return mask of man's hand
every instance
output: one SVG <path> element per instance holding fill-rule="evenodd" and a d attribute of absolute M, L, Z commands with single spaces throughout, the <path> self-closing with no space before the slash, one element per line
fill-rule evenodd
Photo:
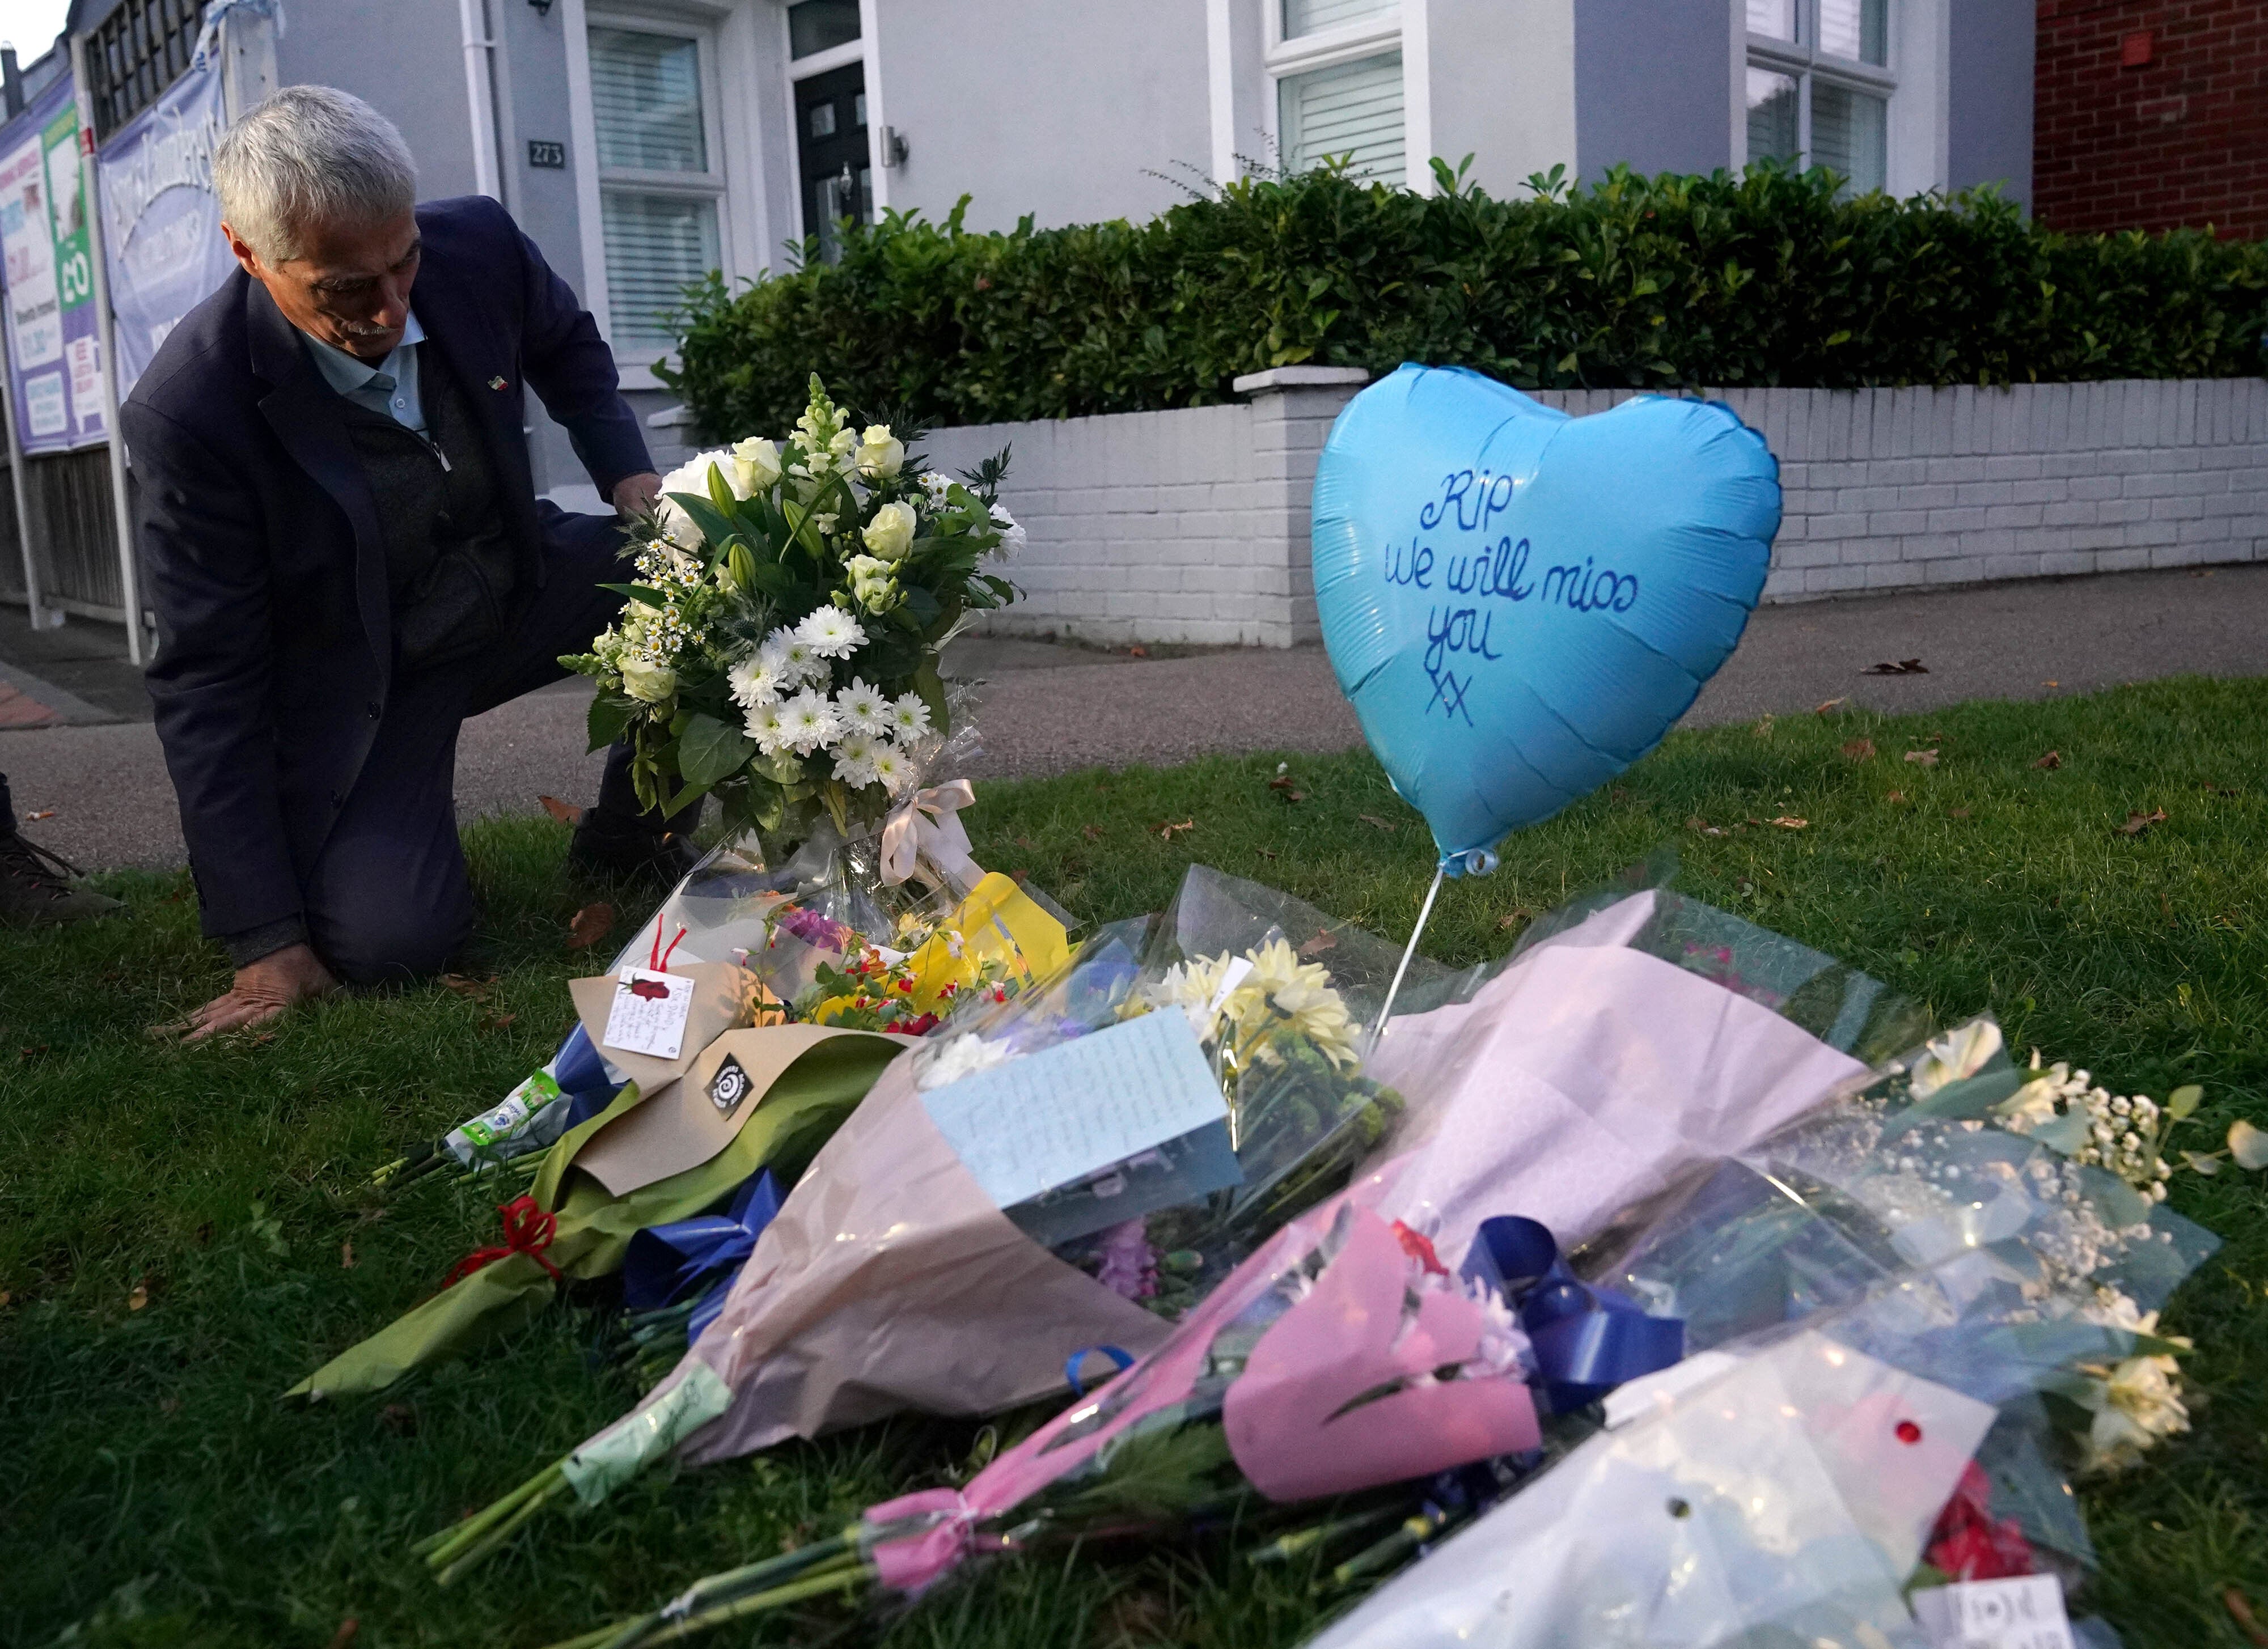
<path fill-rule="evenodd" d="M 238 969 L 231 990 L 173 1026 L 160 1027 L 165 1034 L 181 1035 L 192 1042 L 225 1032 L 254 1027 L 273 1019 L 298 1000 L 336 993 L 340 984 L 306 943 L 284 948 Z"/>
<path fill-rule="evenodd" d="M 651 471 L 623 477 L 613 490 L 613 501 L 619 515 L 625 519 L 631 519 L 651 512 L 660 497 L 661 477 Z"/>

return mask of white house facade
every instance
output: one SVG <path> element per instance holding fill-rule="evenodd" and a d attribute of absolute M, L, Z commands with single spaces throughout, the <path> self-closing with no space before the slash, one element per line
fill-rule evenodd
<path fill-rule="evenodd" d="M 1501 196 L 1555 166 L 1589 179 L 1624 161 L 1645 172 L 1734 168 L 1765 154 L 1826 166 L 1900 194 L 1997 181 L 2021 201 L 2029 190 L 2032 87 L 2032 0 L 1146 0 L 1123 6 L 1075 0 L 291 0 L 276 59 L 281 80 L 334 83 L 364 97 L 399 121 L 419 156 L 427 195 L 486 191 L 508 204 L 600 318 L 644 411 L 672 404 L 649 367 L 671 343 L 660 316 L 684 283 L 716 269 L 733 285 L 791 265 L 807 235 L 825 245 L 838 217 L 892 209 L 941 217 L 965 194 L 973 230 L 1147 217 L 1219 180 L 1346 155 L 1354 172 L 1428 190 L 1437 155 Z M 582 482 L 559 431 L 533 431 L 541 473 L 565 502 Z"/>

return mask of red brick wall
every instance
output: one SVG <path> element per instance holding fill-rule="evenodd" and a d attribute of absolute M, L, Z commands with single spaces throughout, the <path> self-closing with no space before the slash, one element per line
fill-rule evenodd
<path fill-rule="evenodd" d="M 2225 236 L 2268 239 L 2268 0 L 2039 0 L 2037 11 L 2034 173 L 2034 213 L 2047 226 L 2074 232 L 2212 225 Z"/>

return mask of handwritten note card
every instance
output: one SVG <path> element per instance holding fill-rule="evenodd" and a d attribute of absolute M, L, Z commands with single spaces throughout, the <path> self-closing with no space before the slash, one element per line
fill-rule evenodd
<path fill-rule="evenodd" d="M 694 977 L 630 967 L 618 978 L 603 1041 L 606 1047 L 667 1060 L 678 1059 L 697 982 Z"/>
<path fill-rule="evenodd" d="M 2051 1574 L 1995 1580 L 1967 1582 L 1916 1591 L 1911 1597 L 1912 1606 L 1934 1649 L 2074 1649 L 2059 1581 Z"/>
<path fill-rule="evenodd" d="M 930 1092 L 924 1099 L 931 1118 L 998 1207 L 1005 1209 L 1226 1117 L 1226 1104 L 1184 1014 L 1169 1011 L 1154 1012 L 1004 1064 Z"/>

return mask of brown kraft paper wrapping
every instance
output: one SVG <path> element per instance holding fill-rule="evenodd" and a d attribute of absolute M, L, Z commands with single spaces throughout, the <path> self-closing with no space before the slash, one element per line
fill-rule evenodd
<path fill-rule="evenodd" d="M 681 1445 L 683 1457 L 699 1464 L 759 1450 L 792 1436 L 813 1437 L 907 1410 L 945 1416 L 981 1416 L 1062 1390 L 1066 1358 L 1082 1348 L 1111 1343 L 1139 1357 L 1165 1340 L 1171 1325 L 1035 1245 L 993 1205 L 932 1122 L 913 1082 L 912 1060 L 890 1064 L 865 1101 L 815 1159 L 734 1281 L 724 1308 L 687 1356 L 710 1364 L 734 1395 L 730 1409 Z M 684 1364 L 648 1398 L 649 1404 L 683 1378 Z"/>

